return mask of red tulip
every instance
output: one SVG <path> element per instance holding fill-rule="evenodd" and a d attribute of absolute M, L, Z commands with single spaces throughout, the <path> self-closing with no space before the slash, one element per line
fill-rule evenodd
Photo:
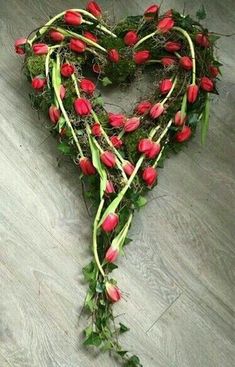
<path fill-rule="evenodd" d="M 143 101 L 141 102 L 136 106 L 135 111 L 140 115 L 142 115 L 149 112 L 149 111 L 152 106 L 151 102 L 147 101 Z"/>
<path fill-rule="evenodd" d="M 76 114 L 82 116 L 86 116 L 90 114 L 92 109 L 92 107 L 90 101 L 84 98 L 77 98 L 74 102 L 74 108 L 76 112 Z"/>
<path fill-rule="evenodd" d="M 82 91 L 90 95 L 92 95 L 96 88 L 95 84 L 90 80 L 86 79 L 82 79 L 80 83 L 80 87 Z"/>
<path fill-rule="evenodd" d="M 150 166 L 144 169 L 142 174 L 142 178 L 146 184 L 147 186 L 151 187 L 156 181 L 158 175 L 157 171 L 154 167 L 150 167 Z"/>
<path fill-rule="evenodd" d="M 110 168 L 114 168 L 116 165 L 116 157 L 112 152 L 108 151 L 104 151 L 101 155 L 100 158 L 102 162 L 106 167 Z"/>
<path fill-rule="evenodd" d="M 207 35 L 200 33 L 199 32 L 196 36 L 195 40 L 198 45 L 204 48 L 206 48 L 210 47 L 210 43 L 208 38 Z"/>
<path fill-rule="evenodd" d="M 82 41 L 78 39 L 71 39 L 69 45 L 70 49 L 75 52 L 79 53 L 83 53 L 86 49 L 86 44 Z"/>
<path fill-rule="evenodd" d="M 173 11 L 174 10 L 170 9 L 169 10 L 165 12 L 163 16 L 166 17 L 172 17 L 173 15 Z"/>
<path fill-rule="evenodd" d="M 106 284 L 106 294 L 108 299 L 113 303 L 114 303 L 120 300 L 121 298 L 121 293 L 118 287 L 108 282 Z"/>
<path fill-rule="evenodd" d="M 94 123 L 91 128 L 92 135 L 96 137 L 100 137 L 102 134 L 101 127 L 99 123 Z"/>
<path fill-rule="evenodd" d="M 60 87 L 60 97 L 62 101 L 64 99 L 66 94 L 66 90 L 64 86 L 62 84 Z"/>
<path fill-rule="evenodd" d="M 147 152 L 146 152 L 145 156 L 150 159 L 154 159 L 160 152 L 161 151 L 161 147 L 159 143 L 155 142 L 153 142 L 152 145 L 151 149 Z"/>
<path fill-rule="evenodd" d="M 65 36 L 61 33 L 59 31 L 55 30 L 51 29 L 53 30 L 50 30 L 49 35 L 50 39 L 54 42 L 62 42 L 64 40 Z"/>
<path fill-rule="evenodd" d="M 161 147 L 159 143 L 154 142 L 150 139 L 146 139 L 141 139 L 138 144 L 138 150 L 139 152 L 144 154 L 147 158 L 152 159 L 156 157 L 159 153 L 161 149 Z"/>
<path fill-rule="evenodd" d="M 124 42 L 127 46 L 131 46 L 137 43 L 139 39 L 138 34 L 134 31 L 131 31 L 127 32 L 124 38 Z"/>
<path fill-rule="evenodd" d="M 119 149 L 123 145 L 123 141 L 117 136 L 115 135 L 111 137 L 110 136 L 110 140 L 115 148 Z"/>
<path fill-rule="evenodd" d="M 166 17 L 162 19 L 158 22 L 157 26 L 157 30 L 161 33 L 166 33 L 171 30 L 174 26 L 174 20 L 170 17 Z"/>
<path fill-rule="evenodd" d="M 53 105 L 51 107 L 50 105 L 49 112 L 49 117 L 52 123 L 55 124 L 57 123 L 60 118 L 61 114 L 60 110 L 57 107 Z"/>
<path fill-rule="evenodd" d="M 165 50 L 169 52 L 174 52 L 172 53 L 179 51 L 181 48 L 181 43 L 179 42 L 172 41 L 168 41 L 167 43 L 166 41 L 165 47 L 164 45 Z"/>
<path fill-rule="evenodd" d="M 177 142 L 181 143 L 188 140 L 191 136 L 192 132 L 190 127 L 185 125 L 182 130 L 176 133 L 175 138 Z"/>
<path fill-rule="evenodd" d="M 82 157 L 81 159 L 80 157 L 79 164 L 83 174 L 87 176 L 92 175 L 94 175 L 96 172 L 96 170 L 92 163 L 90 159 L 86 157 Z"/>
<path fill-rule="evenodd" d="M 43 43 L 36 43 L 38 44 L 34 44 L 32 47 L 33 51 L 35 55 L 42 55 L 47 54 L 49 49 L 48 47 L 49 46 Z"/>
<path fill-rule="evenodd" d="M 104 220 L 101 226 L 102 226 L 102 229 L 106 232 L 112 232 L 117 226 L 119 222 L 119 217 L 118 215 L 114 213 L 111 213 L 107 215 L 107 216 Z"/>
<path fill-rule="evenodd" d="M 65 77 L 69 77 L 74 73 L 75 69 L 74 65 L 67 63 L 65 63 L 61 65 L 61 70 L 60 68 L 61 75 Z"/>
<path fill-rule="evenodd" d="M 81 14 L 78 12 L 71 10 L 67 10 L 64 16 L 64 22 L 68 25 L 77 26 L 81 24 L 83 20 Z"/>
<path fill-rule="evenodd" d="M 114 263 L 116 260 L 119 254 L 119 250 L 117 248 L 110 246 L 106 253 L 105 258 L 106 262 L 110 263 Z"/>
<path fill-rule="evenodd" d="M 128 161 L 126 161 L 123 165 L 123 169 L 127 176 L 131 176 L 135 168 L 135 166 L 131 163 Z"/>
<path fill-rule="evenodd" d="M 181 57 L 179 62 L 182 68 L 188 71 L 191 70 L 193 65 L 192 62 L 191 58 L 187 57 L 189 56 L 183 56 L 185 57 Z"/>
<path fill-rule="evenodd" d="M 165 79 L 161 81 L 159 86 L 161 94 L 165 95 L 166 94 L 171 90 L 173 84 L 171 80 L 172 79 Z"/>
<path fill-rule="evenodd" d="M 92 68 L 94 73 L 100 74 L 102 70 L 100 65 L 98 64 L 93 64 L 93 67 Z"/>
<path fill-rule="evenodd" d="M 132 132 L 134 131 L 139 127 L 140 123 L 140 118 L 138 117 L 133 117 L 128 119 L 127 119 L 125 123 L 124 122 L 124 127 L 123 127 L 125 132 Z"/>
<path fill-rule="evenodd" d="M 187 99 L 189 103 L 194 103 L 196 100 L 198 96 L 199 91 L 199 87 L 196 85 L 194 84 L 192 84 L 188 86 L 187 91 Z"/>
<path fill-rule="evenodd" d="M 133 58 L 136 64 L 143 64 L 149 60 L 151 56 L 150 51 L 146 50 L 142 50 L 144 51 L 138 51 L 134 53 Z"/>
<path fill-rule="evenodd" d="M 113 184 L 112 181 L 108 180 L 106 186 L 105 193 L 108 195 L 114 193 L 115 193 L 115 189 Z"/>
<path fill-rule="evenodd" d="M 126 119 L 126 117 L 124 115 L 120 114 L 109 113 L 108 116 L 108 118 L 110 125 L 116 128 L 124 127 L 123 126 Z"/>
<path fill-rule="evenodd" d="M 212 78 L 216 78 L 218 76 L 219 72 L 219 68 L 215 66 L 211 65 L 209 68 L 210 73 Z"/>
<path fill-rule="evenodd" d="M 116 49 L 112 49 L 108 51 L 108 57 L 111 62 L 118 63 L 119 61 L 119 54 L 117 50 Z"/>
<path fill-rule="evenodd" d="M 176 58 L 170 57 L 162 57 L 161 60 L 161 62 L 164 67 L 168 67 L 176 63 Z"/>
<path fill-rule="evenodd" d="M 153 18 L 158 12 L 160 7 L 158 4 L 155 4 L 150 6 L 145 10 L 144 15 L 145 15 L 145 19 L 149 19 L 148 20 Z"/>
<path fill-rule="evenodd" d="M 46 84 L 46 79 L 44 78 L 36 77 L 35 76 L 32 80 L 31 84 L 32 86 L 35 90 L 39 90 L 43 88 L 44 88 L 44 87 Z"/>
<path fill-rule="evenodd" d="M 96 43 L 98 42 L 98 38 L 93 33 L 86 31 L 85 33 L 84 31 L 83 37 L 84 37 Z"/>
<path fill-rule="evenodd" d="M 154 119 L 158 118 L 164 111 L 164 108 L 162 104 L 161 103 L 157 103 L 151 108 L 150 112 L 150 116 Z"/>
<path fill-rule="evenodd" d="M 205 77 L 205 76 L 201 78 L 200 85 L 201 89 L 202 89 L 207 92 L 209 92 L 213 91 L 214 87 L 214 84 L 212 80 L 207 77 Z"/>
<path fill-rule="evenodd" d="M 176 126 L 180 126 L 184 124 L 187 118 L 187 117 L 184 113 L 182 116 L 181 111 L 179 111 L 175 114 L 174 123 Z"/>
<path fill-rule="evenodd" d="M 16 53 L 21 55 L 25 54 L 25 46 L 27 42 L 27 39 L 25 38 L 20 38 L 16 40 L 14 46 L 15 47 L 15 51 Z"/>
<path fill-rule="evenodd" d="M 86 7 L 86 10 L 90 12 L 90 13 L 96 17 L 100 17 L 102 14 L 102 10 L 100 6 L 94 1 L 89 1 Z"/>

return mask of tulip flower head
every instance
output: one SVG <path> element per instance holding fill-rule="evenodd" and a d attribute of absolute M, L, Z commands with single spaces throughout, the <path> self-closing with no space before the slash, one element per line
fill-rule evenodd
<path fill-rule="evenodd" d="M 65 63 L 61 65 L 61 67 L 60 71 L 62 76 L 67 78 L 71 76 L 74 73 L 75 69 L 74 65 L 67 63 Z"/>
<path fill-rule="evenodd" d="M 64 16 L 64 21 L 67 25 L 78 26 L 82 24 L 83 19 L 80 13 L 72 10 L 67 10 Z"/>
<path fill-rule="evenodd" d="M 207 92 L 212 92 L 214 88 L 214 84 L 212 80 L 209 78 L 204 76 L 204 77 L 201 78 L 200 84 L 200 88 Z"/>
<path fill-rule="evenodd" d="M 125 45 L 130 46 L 132 46 L 137 43 L 139 39 L 138 34 L 134 31 L 130 31 L 128 32 L 127 32 L 124 38 L 124 41 Z"/>
<path fill-rule="evenodd" d="M 140 102 L 136 107 L 135 110 L 139 115 L 143 115 L 147 113 L 148 113 L 152 106 L 152 103 L 149 101 L 144 101 Z"/>
<path fill-rule="evenodd" d="M 114 263 L 116 260 L 119 254 L 119 252 L 118 248 L 116 248 L 112 246 L 110 246 L 105 255 L 105 258 L 106 262 L 110 263 Z"/>
<path fill-rule="evenodd" d="M 106 288 L 106 294 L 108 299 L 113 303 L 114 303 L 120 300 L 121 298 L 121 293 L 118 287 L 115 285 L 109 282 L 106 282 L 105 286 Z"/>
<path fill-rule="evenodd" d="M 85 31 L 83 35 L 83 37 L 84 37 L 96 43 L 98 42 L 98 39 L 96 35 L 90 32 L 86 31 Z"/>
<path fill-rule="evenodd" d="M 92 108 L 90 101 L 84 98 L 77 98 L 74 102 L 74 107 L 76 114 L 82 116 L 86 116 L 90 115 Z"/>
<path fill-rule="evenodd" d="M 60 110 L 55 106 L 53 104 L 49 109 L 48 114 L 49 112 L 49 117 L 52 123 L 55 124 L 59 121 L 61 114 Z"/>
<path fill-rule="evenodd" d="M 161 81 L 159 87 L 161 94 L 164 95 L 168 93 L 171 89 L 173 84 L 171 80 L 172 79 L 165 79 Z"/>
<path fill-rule="evenodd" d="M 98 18 L 99 17 L 102 15 L 102 10 L 100 6 L 97 2 L 93 1 L 89 1 L 86 7 L 86 10 L 89 12 L 94 16 Z"/>
<path fill-rule="evenodd" d="M 164 111 L 164 108 L 162 104 L 161 103 L 157 103 L 151 108 L 150 112 L 150 116 L 154 119 L 156 119 L 162 115 Z"/>
<path fill-rule="evenodd" d="M 189 103 L 194 103 L 197 99 L 199 91 L 199 87 L 197 86 L 198 85 L 192 84 L 188 86 L 187 91 L 187 99 Z"/>
<path fill-rule="evenodd" d="M 82 157 L 81 159 L 80 157 L 79 163 L 82 173 L 86 176 L 94 175 L 96 172 L 96 170 L 92 163 L 90 159 L 86 157 Z"/>
<path fill-rule="evenodd" d="M 96 88 L 95 84 L 90 80 L 86 79 L 82 79 L 80 83 L 80 86 L 81 90 L 89 95 L 92 95 Z"/>
<path fill-rule="evenodd" d="M 35 44 L 32 46 L 33 52 L 35 55 L 43 55 L 47 54 L 49 49 L 48 47 L 49 46 L 43 43 L 38 43 L 36 44 Z"/>
<path fill-rule="evenodd" d="M 146 167 L 143 171 L 142 176 L 143 181 L 145 182 L 148 187 L 152 187 L 155 182 L 156 182 L 158 174 L 157 173 L 156 169 L 154 167 L 148 166 L 150 167 Z"/>
<path fill-rule="evenodd" d="M 101 161 L 106 167 L 110 168 L 114 168 L 116 165 L 116 157 L 113 152 L 108 151 L 104 151 L 101 155 L 100 157 Z"/>
<path fill-rule="evenodd" d="M 174 20 L 170 17 L 165 17 L 159 21 L 157 25 L 157 29 L 159 32 L 164 34 L 165 33 L 169 32 L 174 26 Z"/>
<path fill-rule="evenodd" d="M 115 213 L 111 213 L 107 215 L 107 216 L 104 220 L 101 226 L 103 230 L 103 231 L 108 232 L 112 232 L 117 226 L 119 222 L 119 216 Z"/>
<path fill-rule="evenodd" d="M 59 31 L 55 30 L 52 29 L 49 33 L 49 35 L 50 39 L 54 42 L 62 42 L 65 38 L 65 36 L 61 33 Z"/>
<path fill-rule="evenodd" d="M 91 128 L 91 132 L 93 136 L 98 137 L 100 137 L 102 134 L 101 127 L 99 123 L 94 123 Z"/>
<path fill-rule="evenodd" d="M 128 119 L 127 119 L 125 123 L 124 124 L 124 131 L 127 132 L 132 132 L 136 130 L 140 125 L 140 118 L 138 117 L 133 117 Z"/>
<path fill-rule="evenodd" d="M 181 44 L 182 43 L 173 41 L 170 41 L 166 42 L 166 43 L 164 47 L 167 52 L 173 52 L 171 53 L 178 52 L 181 48 Z"/>
<path fill-rule="evenodd" d="M 115 148 L 118 149 L 122 147 L 123 143 L 123 142 L 120 137 L 119 137 L 115 135 L 114 135 L 110 137 L 110 140 Z"/>
<path fill-rule="evenodd" d="M 177 142 L 181 143 L 187 141 L 191 137 L 192 133 L 191 129 L 190 127 L 185 125 L 182 130 L 176 133 L 175 138 Z"/>
<path fill-rule="evenodd" d="M 69 48 L 73 51 L 77 53 L 83 53 L 86 49 L 86 44 L 82 41 L 78 39 L 71 39 L 69 44 Z"/>
<path fill-rule="evenodd" d="M 126 117 L 122 114 L 109 113 L 108 115 L 108 119 L 109 123 L 112 127 L 117 128 L 123 127 L 126 120 Z"/>
<path fill-rule="evenodd" d="M 15 49 L 15 52 L 20 55 L 26 54 L 25 53 L 25 46 L 27 42 L 27 39 L 25 38 L 20 38 L 16 40 L 14 45 Z"/>
<path fill-rule="evenodd" d="M 120 59 L 118 51 L 116 49 L 112 49 L 108 51 L 108 58 L 111 62 L 116 63 L 120 62 L 119 61 L 119 57 Z"/>
<path fill-rule="evenodd" d="M 142 50 L 144 51 L 138 51 L 134 53 L 133 58 L 136 64 L 140 65 L 145 63 L 149 60 L 151 56 L 150 51 L 146 50 Z"/>
<path fill-rule="evenodd" d="M 124 161 L 123 168 L 123 169 L 127 176 L 131 176 L 135 168 L 135 167 L 131 162 L 127 161 L 125 163 Z"/>

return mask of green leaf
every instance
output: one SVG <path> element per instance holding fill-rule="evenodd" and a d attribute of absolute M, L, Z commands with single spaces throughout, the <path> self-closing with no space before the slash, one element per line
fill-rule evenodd
<path fill-rule="evenodd" d="M 101 81 L 103 86 L 105 87 L 112 84 L 112 82 L 108 77 L 104 77 Z"/>
<path fill-rule="evenodd" d="M 205 144 L 206 138 L 208 132 L 209 124 L 209 118 L 210 106 L 210 102 L 208 94 L 207 93 L 207 97 L 205 107 L 202 115 L 201 122 L 201 143 L 204 144 Z"/>
<path fill-rule="evenodd" d="M 92 100 L 92 105 L 95 106 L 103 106 L 104 105 L 104 101 L 102 97 L 100 97 L 102 96 L 98 97 Z"/>
<path fill-rule="evenodd" d="M 65 126 L 66 122 L 65 118 L 62 116 L 61 116 L 59 120 L 57 125 L 59 129 L 59 132 L 61 132 L 62 128 Z"/>
<path fill-rule="evenodd" d="M 129 227 L 131 223 L 132 218 L 132 214 L 131 214 L 128 219 L 126 223 L 121 230 L 117 235 L 112 241 L 111 246 L 114 248 L 121 250 L 122 248 L 129 229 Z"/>
<path fill-rule="evenodd" d="M 92 313 L 96 308 L 96 305 L 94 301 L 94 293 L 89 289 L 86 296 L 85 301 L 85 308 L 89 309 Z"/>
<path fill-rule="evenodd" d="M 147 201 L 147 199 L 143 196 L 140 195 L 135 203 L 136 207 L 139 208 L 140 208 L 146 205 Z"/>
<path fill-rule="evenodd" d="M 213 43 L 215 43 L 219 38 L 220 40 L 220 36 L 214 34 L 210 34 L 208 37 L 210 42 Z"/>
<path fill-rule="evenodd" d="M 196 16 L 199 20 L 203 20 L 205 19 L 207 15 L 204 5 L 202 4 L 200 9 L 196 12 Z"/>
<path fill-rule="evenodd" d="M 93 330 L 93 329 L 92 325 L 91 325 L 87 327 L 84 331 L 86 339 L 92 334 Z"/>
<path fill-rule="evenodd" d="M 119 350 L 121 351 L 117 351 L 117 354 L 121 356 L 122 357 L 124 357 L 128 352 L 129 351 Z"/>
<path fill-rule="evenodd" d="M 94 346 L 99 347 L 102 342 L 102 340 L 98 333 L 94 332 L 92 332 L 85 340 L 83 344 L 87 346 Z"/>
<path fill-rule="evenodd" d="M 71 153 L 71 149 L 69 145 L 65 142 L 61 142 L 58 146 L 59 151 L 63 153 L 65 155 L 70 155 Z"/>
<path fill-rule="evenodd" d="M 119 331 L 120 333 L 124 333 L 130 330 L 129 328 L 122 323 L 119 323 L 120 328 Z"/>
<path fill-rule="evenodd" d="M 87 266 L 83 267 L 82 271 L 85 279 L 88 282 L 92 281 L 90 280 L 94 280 L 96 279 L 97 271 L 97 267 L 96 267 L 94 262 L 92 260 Z"/>

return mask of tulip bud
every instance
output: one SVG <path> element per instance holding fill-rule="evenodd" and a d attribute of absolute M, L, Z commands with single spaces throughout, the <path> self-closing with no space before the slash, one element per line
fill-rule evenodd
<path fill-rule="evenodd" d="M 26 54 L 25 53 L 25 46 L 27 42 L 27 39 L 25 38 L 20 38 L 16 40 L 14 45 L 15 49 L 15 52 L 20 55 Z"/>
<path fill-rule="evenodd" d="M 110 125 L 116 128 L 123 127 L 124 123 L 126 119 L 126 117 L 124 115 L 120 114 L 109 113 L 108 116 L 109 121 Z"/>
<path fill-rule="evenodd" d="M 162 19 L 158 22 L 157 26 L 157 30 L 161 33 L 166 33 L 171 30 L 174 26 L 174 20 L 170 17 L 166 17 Z"/>
<path fill-rule="evenodd" d="M 177 142 L 181 143 L 188 140 L 191 136 L 192 132 L 190 127 L 185 125 L 182 130 L 176 133 L 175 138 Z"/>
<path fill-rule="evenodd" d="M 214 84 L 212 80 L 207 77 L 205 77 L 205 76 L 201 78 L 200 85 L 201 89 L 202 89 L 207 92 L 209 92 L 213 91 L 214 87 Z"/>
<path fill-rule="evenodd" d="M 147 186 L 151 187 L 156 181 L 158 174 L 157 175 L 157 170 L 153 167 L 146 167 L 143 171 L 142 175 L 142 179 L 143 179 Z"/>
<path fill-rule="evenodd" d="M 77 98 L 74 102 L 74 107 L 76 114 L 82 116 L 86 116 L 90 114 L 92 109 L 92 107 L 90 101 L 84 98 Z"/>
<path fill-rule="evenodd" d="M 145 18 L 145 19 L 150 20 L 154 17 L 155 17 L 159 10 L 160 6 L 157 4 L 155 4 L 150 6 L 145 10 L 144 14 Z"/>
<path fill-rule="evenodd" d="M 114 285 L 109 282 L 106 282 L 106 294 L 108 299 L 113 303 L 114 303 L 120 300 L 121 298 L 121 293 L 118 287 Z"/>
<path fill-rule="evenodd" d="M 159 153 L 161 149 L 161 147 L 159 143 L 154 142 L 150 139 L 146 139 L 148 138 L 144 139 L 141 139 L 138 144 L 138 151 L 146 156 L 146 158 L 152 159 L 156 157 Z"/>
<path fill-rule="evenodd" d="M 91 128 L 92 135 L 96 137 L 100 137 L 102 134 L 101 127 L 99 123 L 94 123 Z"/>
<path fill-rule="evenodd" d="M 79 53 L 83 53 L 86 49 L 86 44 L 82 41 L 78 39 L 71 39 L 69 45 L 70 49 L 75 52 Z"/>
<path fill-rule="evenodd" d="M 94 1 L 89 1 L 86 7 L 86 10 L 90 12 L 90 13 L 96 17 L 100 17 L 102 14 L 102 10 L 100 6 Z"/>
<path fill-rule="evenodd" d="M 130 46 L 131 46 L 137 43 L 139 38 L 136 32 L 134 31 L 130 31 L 128 32 L 127 32 L 124 38 L 124 41 L 125 45 Z"/>
<path fill-rule="evenodd" d="M 187 99 L 189 103 L 194 103 L 196 100 L 198 96 L 199 91 L 199 87 L 196 85 L 194 84 L 192 84 L 188 86 L 187 91 Z"/>
<path fill-rule="evenodd" d="M 107 216 L 104 220 L 101 226 L 104 231 L 107 232 L 112 232 L 117 226 L 119 222 L 119 216 L 115 213 L 111 213 L 107 215 Z"/>
<path fill-rule="evenodd" d="M 78 12 L 71 10 L 67 10 L 64 16 L 64 22 L 68 25 L 77 26 L 81 24 L 83 20 L 81 14 Z"/>
<path fill-rule="evenodd" d="M 100 65 L 98 64 L 93 64 L 93 65 L 92 69 L 94 73 L 100 74 L 102 70 Z"/>
<path fill-rule="evenodd" d="M 155 104 L 151 109 L 150 112 L 150 116 L 154 119 L 158 118 L 164 111 L 164 108 L 162 104 L 160 103 Z"/>
<path fill-rule="evenodd" d="M 210 47 L 210 43 L 208 37 L 204 34 L 200 33 L 199 32 L 196 36 L 195 40 L 198 45 L 204 48 L 206 48 Z"/>
<path fill-rule="evenodd" d="M 132 132 L 134 131 L 139 127 L 140 123 L 140 118 L 138 117 L 133 117 L 128 119 L 127 119 L 125 123 L 124 122 L 124 126 L 123 128 L 125 132 Z"/>
<path fill-rule="evenodd" d="M 108 151 L 104 151 L 101 155 L 100 157 L 101 161 L 106 167 L 110 168 L 114 168 L 116 165 L 116 157 L 112 152 Z"/>
<path fill-rule="evenodd" d="M 115 136 L 110 137 L 110 140 L 115 148 L 117 149 L 121 148 L 122 144 L 123 146 L 123 141 L 117 136 L 113 135 Z"/>
<path fill-rule="evenodd" d="M 193 65 L 192 62 L 191 58 L 190 58 L 186 56 L 182 57 L 181 57 L 179 62 L 182 68 L 188 71 L 191 70 Z"/>
<path fill-rule="evenodd" d="M 127 176 L 131 176 L 135 168 L 135 166 L 131 163 L 128 161 L 127 161 L 123 164 L 122 168 L 123 166 L 123 169 Z"/>
<path fill-rule="evenodd" d="M 94 175 L 96 172 L 96 170 L 92 163 L 90 159 L 86 157 L 82 157 L 81 159 L 80 157 L 79 164 L 83 174 L 86 176 Z"/>
<path fill-rule="evenodd" d="M 96 88 L 95 84 L 90 80 L 86 79 L 82 79 L 80 83 L 80 87 L 82 91 L 90 95 L 92 95 Z"/>
<path fill-rule="evenodd" d="M 168 67 L 175 64 L 176 62 L 176 58 L 172 57 L 162 57 L 161 60 L 161 62 L 164 67 Z"/>
<path fill-rule="evenodd" d="M 62 84 L 60 87 L 60 96 L 61 100 L 63 100 L 66 94 L 66 90 L 64 86 Z"/>
<path fill-rule="evenodd" d="M 165 95 L 166 94 L 171 90 L 173 84 L 171 80 L 172 79 L 165 79 L 161 81 L 159 86 L 161 94 Z"/>
<path fill-rule="evenodd" d="M 144 51 L 138 51 L 134 53 L 133 58 L 136 64 L 141 65 L 139 64 L 143 64 L 149 60 L 151 56 L 150 51 L 146 50 L 142 50 Z"/>
<path fill-rule="evenodd" d="M 38 44 L 34 44 L 32 47 L 33 51 L 35 55 L 43 55 L 48 53 L 48 45 L 47 45 L 43 43 L 36 43 Z"/>
<path fill-rule="evenodd" d="M 147 158 L 152 159 L 154 159 L 160 152 L 161 148 L 160 144 L 156 142 L 152 142 L 152 146 L 150 150 L 145 154 Z"/>
<path fill-rule="evenodd" d="M 179 42 L 170 41 L 166 42 L 166 43 L 164 47 L 166 51 L 174 53 L 175 52 L 179 51 L 181 48 L 181 43 Z"/>
<path fill-rule="evenodd" d="M 180 126 L 184 124 L 187 118 L 188 117 L 184 114 L 181 114 L 181 111 L 179 111 L 175 114 L 174 123 L 176 126 Z"/>
<path fill-rule="evenodd" d="M 117 50 L 116 49 L 112 49 L 108 51 L 108 57 L 111 62 L 118 63 L 119 61 L 119 54 Z"/>
<path fill-rule="evenodd" d="M 44 88 L 44 87 L 46 84 L 46 80 L 45 78 L 35 77 L 32 80 L 32 84 L 31 82 L 32 87 L 36 90 L 40 90 L 40 89 Z"/>
<path fill-rule="evenodd" d="M 117 248 L 110 246 L 106 253 L 105 258 L 106 262 L 110 263 L 114 263 L 116 260 L 119 254 L 119 250 Z"/>
<path fill-rule="evenodd" d="M 93 33 L 86 31 L 85 33 L 84 31 L 83 37 L 84 37 L 96 43 L 98 42 L 98 38 Z"/>
<path fill-rule="evenodd" d="M 149 111 L 152 106 L 151 102 L 147 101 L 143 101 L 139 103 L 136 107 L 135 111 L 140 115 L 144 115 L 144 114 L 149 112 Z"/>
<path fill-rule="evenodd" d="M 65 77 L 69 77 L 74 73 L 75 69 L 74 65 L 67 63 L 65 63 L 61 65 L 61 67 L 60 71 L 62 76 Z"/>
<path fill-rule="evenodd" d="M 209 68 L 210 73 L 212 78 L 216 78 L 218 76 L 219 72 L 219 68 L 218 68 L 215 66 L 211 65 Z"/>
<path fill-rule="evenodd" d="M 57 107 L 53 105 L 51 107 L 50 105 L 49 112 L 49 117 L 52 123 L 55 124 L 57 123 L 60 118 L 61 114 L 60 110 Z"/>
<path fill-rule="evenodd" d="M 61 33 L 59 31 L 55 30 L 51 29 L 53 30 L 50 30 L 49 35 L 50 39 L 54 42 L 62 42 L 64 40 L 65 36 Z"/>
<path fill-rule="evenodd" d="M 114 193 L 115 193 L 115 189 L 113 184 L 112 181 L 108 180 L 106 186 L 105 193 L 108 195 Z"/>

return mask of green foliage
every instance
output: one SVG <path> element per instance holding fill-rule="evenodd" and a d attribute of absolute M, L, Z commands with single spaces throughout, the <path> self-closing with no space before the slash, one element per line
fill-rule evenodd
<path fill-rule="evenodd" d="M 206 19 L 206 15 L 207 16 L 205 8 L 203 4 L 202 4 L 200 8 L 196 13 L 196 15 L 199 20 L 203 20 Z"/>
<path fill-rule="evenodd" d="M 28 56 L 25 62 L 25 65 L 29 72 L 32 77 L 45 74 L 45 65 L 46 55 L 36 55 L 38 56 L 33 55 L 32 56 Z M 50 64 L 51 66 L 51 63 Z"/>
<path fill-rule="evenodd" d="M 134 76 L 136 69 L 136 65 L 134 61 L 126 58 L 120 60 L 119 63 L 115 63 L 109 62 L 105 67 L 105 74 L 112 83 L 118 84 L 131 80 Z"/>

